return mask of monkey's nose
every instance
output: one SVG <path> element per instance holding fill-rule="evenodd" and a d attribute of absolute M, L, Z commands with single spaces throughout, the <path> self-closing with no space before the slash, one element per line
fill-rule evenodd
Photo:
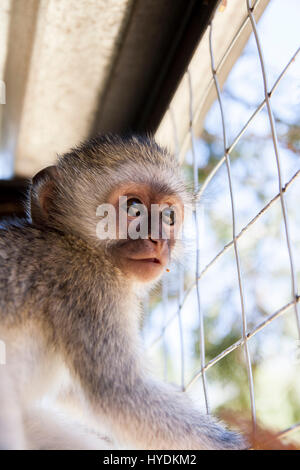
<path fill-rule="evenodd" d="M 160 243 L 164 244 L 166 241 L 166 239 L 159 236 L 160 237 L 155 237 L 150 235 L 152 234 L 149 235 L 149 240 L 156 244 L 159 243 Z"/>
<path fill-rule="evenodd" d="M 153 238 L 149 237 L 149 240 L 156 246 L 159 251 L 162 251 L 167 244 L 167 240 L 162 238 Z"/>

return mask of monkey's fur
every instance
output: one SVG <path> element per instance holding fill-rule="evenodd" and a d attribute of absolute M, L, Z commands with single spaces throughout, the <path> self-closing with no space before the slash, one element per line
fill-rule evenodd
<path fill-rule="evenodd" d="M 200 413 L 185 394 L 155 380 L 145 369 L 139 337 L 139 297 L 145 283 L 126 275 L 116 263 L 114 253 L 119 241 L 99 240 L 96 235 L 96 207 L 105 201 L 111 191 L 125 182 L 150 185 L 155 193 L 174 194 L 184 203 L 187 197 L 176 160 L 149 138 L 132 137 L 125 139 L 114 136 L 93 139 L 61 157 L 56 166 L 49 168 L 34 177 L 28 201 L 28 220 L 4 225 L 0 232 L 0 339 L 6 342 L 7 365 L 0 365 L 0 448 L 96 448 L 105 445 L 101 440 L 97 443 L 92 435 L 81 433 L 80 428 L 66 421 L 66 426 L 53 425 L 54 414 L 40 420 L 33 416 L 41 416 L 36 406 L 44 395 L 53 395 L 54 399 L 72 384 L 73 395 L 78 391 L 84 411 L 92 416 L 94 429 L 104 424 L 119 445 L 135 448 L 152 449 L 235 449 L 245 447 L 241 437 L 225 429 L 212 418 Z M 66 441 L 57 444 L 56 434 Z"/>

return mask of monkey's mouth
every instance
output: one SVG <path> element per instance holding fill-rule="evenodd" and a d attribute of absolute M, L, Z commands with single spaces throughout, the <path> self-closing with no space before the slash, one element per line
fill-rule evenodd
<path fill-rule="evenodd" d="M 134 259 L 132 260 L 146 263 L 148 263 L 161 264 L 161 261 L 157 258 L 147 258 L 143 259 Z"/>

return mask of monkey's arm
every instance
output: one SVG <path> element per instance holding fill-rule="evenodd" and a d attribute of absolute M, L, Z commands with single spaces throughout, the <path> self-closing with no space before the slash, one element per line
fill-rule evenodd
<path fill-rule="evenodd" d="M 119 395 L 114 397 L 110 395 L 108 418 L 112 417 L 112 425 L 122 441 L 139 448 L 154 449 L 238 449 L 245 448 L 245 444 L 240 436 L 225 429 L 209 416 L 204 415 L 194 408 L 192 403 L 184 393 L 175 391 L 166 384 L 159 383 L 149 378 L 143 380 L 139 377 L 131 389 L 124 383 L 123 390 L 119 389 Z"/>
<path fill-rule="evenodd" d="M 106 331 L 105 336 L 97 337 L 97 328 L 93 329 L 94 335 L 86 335 L 88 320 L 84 319 L 73 328 L 72 338 L 75 344 L 72 353 L 72 362 L 71 367 L 79 379 L 92 407 L 93 413 L 99 417 L 99 422 L 104 419 L 109 425 L 118 440 L 129 447 L 145 449 L 236 449 L 245 448 L 245 444 L 240 436 L 225 429 L 210 417 L 199 412 L 184 393 L 175 391 L 172 387 L 154 380 L 144 372 L 140 364 L 136 359 L 140 354 L 131 345 L 135 342 L 124 333 L 124 328 L 108 323 L 103 319 L 101 331 Z"/>

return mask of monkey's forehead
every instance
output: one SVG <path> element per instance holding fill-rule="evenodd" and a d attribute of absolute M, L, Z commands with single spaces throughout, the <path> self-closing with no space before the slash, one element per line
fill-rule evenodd
<path fill-rule="evenodd" d="M 165 161 L 163 165 L 156 165 L 152 163 L 146 164 L 142 162 L 127 162 L 117 165 L 114 169 L 114 171 L 107 171 L 107 184 L 114 188 L 118 185 L 134 184 L 143 185 L 147 185 L 150 191 L 156 194 L 160 194 L 166 196 L 177 196 L 181 199 L 183 203 L 191 201 L 187 191 L 186 185 L 180 172 L 177 167 L 167 165 Z"/>
<path fill-rule="evenodd" d="M 93 140 L 92 144 L 88 143 L 61 157 L 58 164 L 62 171 L 64 177 L 62 183 L 68 187 L 77 181 L 82 183 L 90 189 L 94 186 L 98 195 L 100 189 L 103 196 L 119 185 L 125 183 L 135 183 L 151 185 L 153 191 L 168 195 L 178 195 L 183 203 L 190 203 L 191 197 L 187 191 L 178 162 L 166 150 L 161 148 L 152 139 L 130 139 L 124 142 L 121 138 L 114 139 Z"/>
<path fill-rule="evenodd" d="M 158 145 L 153 138 L 145 136 L 138 136 L 132 135 L 125 138 L 115 135 L 108 134 L 91 139 L 83 143 L 60 157 L 58 165 L 63 168 L 68 169 L 76 167 L 77 169 L 98 167 L 102 169 L 116 168 L 116 166 L 125 164 L 129 166 L 135 163 L 146 165 L 145 172 L 150 164 L 156 166 L 163 168 L 179 166 L 174 156 L 167 151 L 167 149 Z"/>

